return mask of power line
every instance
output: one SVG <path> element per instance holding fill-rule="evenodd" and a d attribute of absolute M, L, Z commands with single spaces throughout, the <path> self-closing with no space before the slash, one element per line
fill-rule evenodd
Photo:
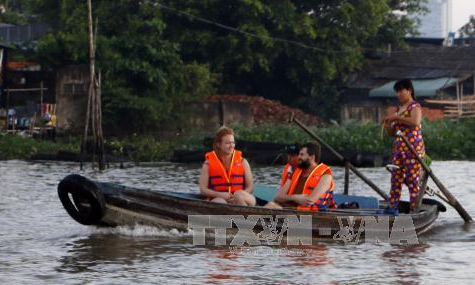
<path fill-rule="evenodd" d="M 241 29 L 227 25 L 211 20 L 198 16 L 192 14 L 176 8 L 170 7 L 166 5 L 159 2 L 154 3 L 161 8 L 175 13 L 181 16 L 187 17 L 193 20 L 215 26 L 226 30 L 245 35 L 251 37 L 259 39 L 263 39 L 272 40 L 272 41 L 290 44 L 304 48 L 314 50 L 320 52 L 327 52 L 327 50 L 298 41 L 290 40 L 283 38 L 264 35 L 260 35 L 250 32 L 245 31 Z M 425 49 L 424 47 L 420 47 L 414 48 L 414 47 L 409 50 L 411 51 L 403 50 L 394 50 L 389 53 L 392 54 L 402 54 L 410 52 L 418 52 L 419 50 L 424 51 Z M 344 50 L 340 50 L 332 49 L 333 52 L 338 53 L 350 53 L 354 51 L 352 49 Z M 381 52 L 381 50 L 360 47 L 361 50 L 367 52 Z M 461 63 L 459 63 L 453 71 L 453 75 L 459 71 Z M 435 59 L 439 55 L 434 55 L 431 59 Z"/>
<path fill-rule="evenodd" d="M 255 38 L 271 40 L 275 42 L 279 42 L 286 43 L 298 46 L 304 48 L 313 50 L 321 52 L 327 52 L 328 50 L 314 46 L 298 41 L 290 40 L 283 38 L 271 36 L 263 35 L 259 35 L 254 33 L 248 32 L 238 28 L 227 25 L 211 20 L 200 17 L 178 9 L 171 7 L 165 5 L 157 1 L 155 4 L 165 10 L 171 11 L 175 13 L 203 23 L 216 26 L 223 29 Z M 338 53 L 350 53 L 354 52 L 354 49 L 342 50 L 337 50 L 333 49 L 332 51 Z M 362 48 L 363 51 L 367 49 Z"/>

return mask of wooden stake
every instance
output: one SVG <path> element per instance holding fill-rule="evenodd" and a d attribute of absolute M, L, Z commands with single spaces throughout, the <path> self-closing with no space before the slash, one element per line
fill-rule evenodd
<path fill-rule="evenodd" d="M 104 170 L 106 166 L 105 153 L 102 124 L 101 97 L 101 73 L 98 73 L 97 80 L 97 90 L 96 94 L 98 107 L 96 108 L 98 109 L 97 116 L 97 125 L 98 139 L 97 144 L 99 151 L 98 159 L 99 169 Z"/>
<path fill-rule="evenodd" d="M 99 152 L 98 165 L 100 170 L 104 170 L 106 165 L 105 160 L 103 141 L 101 114 L 100 77 L 98 80 L 95 69 L 95 57 L 97 33 L 97 19 L 95 30 L 93 29 L 92 10 L 92 5 L 91 0 L 87 0 L 88 14 L 89 45 L 89 56 L 90 66 L 89 71 L 90 78 L 87 108 L 83 144 L 81 150 L 81 162 L 80 166 L 83 170 L 84 153 L 85 151 L 89 128 L 89 123 L 91 120 L 91 128 L 93 135 L 93 158 L 92 167 L 94 168 L 95 155 L 97 146 L 99 146 Z"/>

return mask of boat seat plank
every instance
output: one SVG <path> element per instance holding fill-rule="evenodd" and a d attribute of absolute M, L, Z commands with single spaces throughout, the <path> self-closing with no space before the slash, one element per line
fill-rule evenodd
<path fill-rule="evenodd" d="M 340 205 L 346 202 L 350 203 L 355 202 L 359 204 L 359 208 L 370 209 L 379 209 L 379 200 L 375 197 L 359 196 L 339 194 L 334 194 L 334 198 L 336 205 Z M 274 200 L 278 190 L 276 187 L 265 185 L 256 185 L 254 188 L 254 195 L 259 198 L 266 201 L 270 201 Z"/>
<path fill-rule="evenodd" d="M 346 202 L 348 203 L 357 202 L 360 209 L 379 209 L 379 200 L 375 197 L 360 196 L 339 194 L 334 194 L 334 199 L 336 204 L 340 205 Z M 265 185 L 256 185 L 254 189 L 254 195 L 258 198 L 267 201 L 272 201 L 275 197 L 277 193 L 278 189 L 276 187 Z M 204 197 L 197 193 L 177 193 L 171 192 L 168 194 L 178 196 L 183 198 L 194 199 L 204 199 Z"/>

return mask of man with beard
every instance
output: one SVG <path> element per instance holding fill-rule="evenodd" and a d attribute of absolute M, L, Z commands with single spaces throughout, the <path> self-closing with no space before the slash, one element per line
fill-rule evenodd
<path fill-rule="evenodd" d="M 320 162 L 320 158 L 321 154 L 320 145 L 312 142 L 301 145 L 299 153 L 299 162 L 298 167 L 293 174 L 291 179 L 287 180 L 280 189 L 274 201 L 265 205 L 266 208 L 281 209 L 284 207 L 295 207 L 299 210 L 306 211 L 317 211 L 329 208 L 336 208 L 333 197 L 333 187 L 334 189 L 333 175 L 330 167 Z"/>

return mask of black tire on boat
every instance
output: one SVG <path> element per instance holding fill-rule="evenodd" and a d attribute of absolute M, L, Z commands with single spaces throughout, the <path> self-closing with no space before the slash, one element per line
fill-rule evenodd
<path fill-rule="evenodd" d="M 84 225 L 98 224 L 104 215 L 105 209 L 105 203 L 104 198 L 96 184 L 84 177 L 76 174 L 72 174 L 64 178 L 58 185 L 58 192 L 59 198 L 63 206 L 71 217 L 78 222 Z"/>
<path fill-rule="evenodd" d="M 447 209 L 446 206 L 439 201 L 432 199 L 427 198 L 423 198 L 422 200 L 422 204 L 431 205 L 436 205 L 438 209 L 439 212 L 446 212 Z"/>

